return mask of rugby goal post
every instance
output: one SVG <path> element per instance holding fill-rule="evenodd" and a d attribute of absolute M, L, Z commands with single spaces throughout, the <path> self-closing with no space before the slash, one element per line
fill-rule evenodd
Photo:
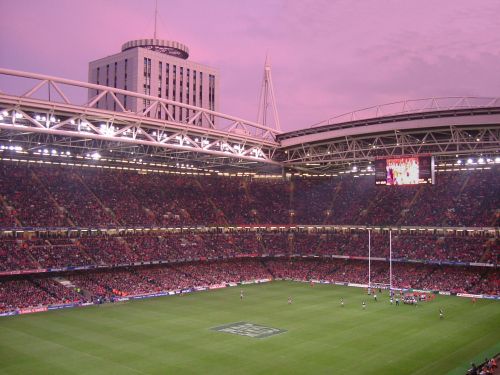
<path fill-rule="evenodd" d="M 375 288 L 380 289 L 378 288 L 393 290 L 392 283 L 392 230 L 389 230 L 389 283 L 372 283 L 371 280 L 371 229 L 368 229 L 368 292 Z"/>

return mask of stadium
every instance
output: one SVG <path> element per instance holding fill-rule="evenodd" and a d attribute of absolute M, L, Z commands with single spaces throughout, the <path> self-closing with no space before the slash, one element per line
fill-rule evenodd
<path fill-rule="evenodd" d="M 0 374 L 58 373 L 307 374 L 315 373 L 418 374 L 471 374 L 471 362 L 494 374 L 500 349 L 500 97 L 448 97 L 401 101 L 358 110 L 298 130 L 282 132 L 278 120 L 270 69 L 266 64 L 263 82 L 262 117 L 256 122 L 192 104 L 105 85 L 10 69 L 0 68 L 0 346 Z M 134 112 L 125 107 L 126 100 L 144 105 Z"/>

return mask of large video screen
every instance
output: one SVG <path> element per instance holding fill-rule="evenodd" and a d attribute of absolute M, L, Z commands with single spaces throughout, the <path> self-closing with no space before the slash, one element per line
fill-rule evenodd
<path fill-rule="evenodd" d="M 375 176 L 376 184 L 396 186 L 434 183 L 434 164 L 432 156 L 421 156 L 419 157 L 404 157 L 389 159 L 381 159 L 375 161 Z"/>

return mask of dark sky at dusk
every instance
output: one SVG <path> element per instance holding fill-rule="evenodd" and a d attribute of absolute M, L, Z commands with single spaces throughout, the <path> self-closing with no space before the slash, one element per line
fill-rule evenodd
<path fill-rule="evenodd" d="M 189 46 L 192 60 L 218 68 L 221 76 L 220 111 L 250 120 L 256 120 L 258 99 L 266 53 L 270 56 L 277 100 L 283 131 L 309 126 L 334 115 L 377 104 L 407 99 L 447 96 L 500 96 L 500 1 L 425 0 L 421 1 L 254 0 L 250 1 L 230 0 L 159 0 L 158 38 L 177 40 Z M 0 67 L 35 72 L 86 81 L 88 61 L 118 52 L 125 41 L 153 36 L 154 0 L 0 0 L 2 17 L 0 25 Z"/>

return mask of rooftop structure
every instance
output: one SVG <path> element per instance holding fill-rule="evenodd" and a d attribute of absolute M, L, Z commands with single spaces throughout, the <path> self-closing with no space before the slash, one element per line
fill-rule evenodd
<path fill-rule="evenodd" d="M 189 55 L 189 50 L 187 46 L 183 44 L 176 41 L 165 40 L 161 39 L 139 39 L 135 40 L 129 41 L 122 45 L 122 52 L 126 51 L 130 49 L 139 47 L 166 54 L 167 55 L 183 59 L 188 59 Z"/>
<path fill-rule="evenodd" d="M 155 38 L 131 40 L 123 44 L 119 53 L 96 60 L 89 63 L 88 81 L 92 83 L 148 95 L 213 111 L 217 111 L 219 107 L 219 74 L 217 70 L 208 66 L 188 60 L 189 54 L 189 48 L 180 42 Z M 116 100 L 110 95 L 106 95 L 97 101 L 96 107 L 116 111 L 121 104 L 126 110 L 137 113 L 149 109 L 147 116 L 168 121 L 183 121 L 196 115 L 196 111 L 175 104 L 161 105 L 154 105 L 153 101 L 145 99 L 141 100 L 127 95 L 118 95 Z M 208 120 L 203 118 L 197 118 L 194 124 L 201 125 Z M 96 96 L 97 90 L 89 90 L 89 98 Z M 209 120 L 214 122 L 216 116 L 210 115 Z"/>

